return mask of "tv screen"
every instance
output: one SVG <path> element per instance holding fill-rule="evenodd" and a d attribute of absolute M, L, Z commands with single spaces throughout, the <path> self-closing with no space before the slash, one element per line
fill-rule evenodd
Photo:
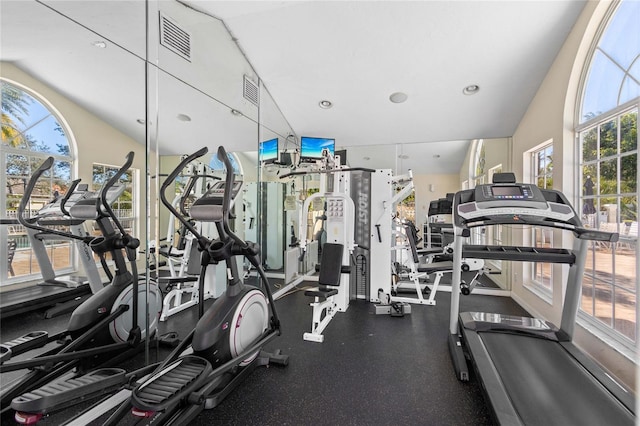
<path fill-rule="evenodd" d="M 303 136 L 301 139 L 301 160 L 313 160 L 322 158 L 322 152 L 326 147 L 332 155 L 335 153 L 335 139 L 324 138 L 308 137 Z"/>
<path fill-rule="evenodd" d="M 259 147 L 259 161 L 262 163 L 272 163 L 278 161 L 278 137 L 267 141 L 260 142 Z"/>

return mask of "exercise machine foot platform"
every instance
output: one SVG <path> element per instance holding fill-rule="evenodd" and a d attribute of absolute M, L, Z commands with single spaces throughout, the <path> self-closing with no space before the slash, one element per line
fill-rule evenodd
<path fill-rule="evenodd" d="M 201 254 L 201 270 L 199 286 L 199 320 L 194 330 L 174 349 L 169 357 L 145 380 L 133 390 L 129 399 L 120 405 L 104 424 L 118 425 L 128 413 L 156 425 L 187 424 L 203 410 L 215 407 L 258 366 L 270 364 L 288 365 L 288 357 L 277 351 L 269 355 L 263 348 L 280 334 L 280 325 L 266 275 L 262 267 L 257 244 L 244 241 L 234 234 L 229 225 L 231 205 L 243 183 L 234 179 L 233 167 L 223 147 L 218 147 L 218 159 L 226 165 L 226 181 L 217 182 L 191 206 L 188 218 L 179 213 L 168 200 L 165 194 L 181 171 L 192 161 L 206 154 L 206 147 L 185 158 L 163 183 L 161 190 L 162 203 L 176 216 L 195 237 Z M 207 265 L 226 263 L 228 281 L 226 291 L 204 312 L 204 282 Z M 262 281 L 260 288 L 244 284 L 234 256 L 245 256 L 257 272 Z M 191 221 L 215 223 L 218 239 L 208 239 L 193 226 Z"/>

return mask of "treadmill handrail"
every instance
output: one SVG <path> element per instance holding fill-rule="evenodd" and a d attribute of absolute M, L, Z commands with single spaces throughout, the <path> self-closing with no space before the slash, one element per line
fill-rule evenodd
<path fill-rule="evenodd" d="M 477 205 L 475 197 L 476 189 L 459 191 L 454 195 L 453 210 L 453 221 L 455 226 L 464 230 L 482 226 L 503 225 L 531 225 L 572 231 L 576 238 L 587 240 L 610 242 L 618 242 L 619 234 L 584 227 L 572 205 L 560 191 L 543 189 L 535 187 L 541 193 L 549 208 L 545 210 L 524 205 L 520 206 L 514 205 L 498 206 L 481 210 L 477 209 Z M 560 208 L 554 206 L 565 206 Z"/>

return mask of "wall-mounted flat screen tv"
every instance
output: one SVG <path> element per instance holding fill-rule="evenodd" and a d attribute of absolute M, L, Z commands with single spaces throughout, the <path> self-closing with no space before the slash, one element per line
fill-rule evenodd
<path fill-rule="evenodd" d="M 260 142 L 259 147 L 259 156 L 258 156 L 260 163 L 272 163 L 276 162 L 279 158 L 278 145 L 278 138 L 274 138 L 266 141 Z"/>
<path fill-rule="evenodd" d="M 309 161 L 314 161 L 322 158 L 322 153 L 323 149 L 328 149 L 333 156 L 335 152 L 335 139 L 311 137 L 302 136 L 300 140 L 301 144 L 301 149 L 300 154 L 302 162 Z"/>

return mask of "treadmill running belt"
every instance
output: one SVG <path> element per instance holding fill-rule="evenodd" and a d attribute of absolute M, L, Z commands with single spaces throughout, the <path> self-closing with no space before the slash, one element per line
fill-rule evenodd
<path fill-rule="evenodd" d="M 6 318 L 24 313 L 33 311 L 68 301 L 92 293 L 88 284 L 84 284 L 74 288 L 35 285 L 5 292 L 0 295 L 0 317 Z"/>
<path fill-rule="evenodd" d="M 631 413 L 596 380 L 558 343 L 538 338 L 511 334 L 485 332 L 481 334 L 482 340 L 501 378 L 515 408 L 525 425 L 596 425 L 634 425 L 635 421 Z"/>

